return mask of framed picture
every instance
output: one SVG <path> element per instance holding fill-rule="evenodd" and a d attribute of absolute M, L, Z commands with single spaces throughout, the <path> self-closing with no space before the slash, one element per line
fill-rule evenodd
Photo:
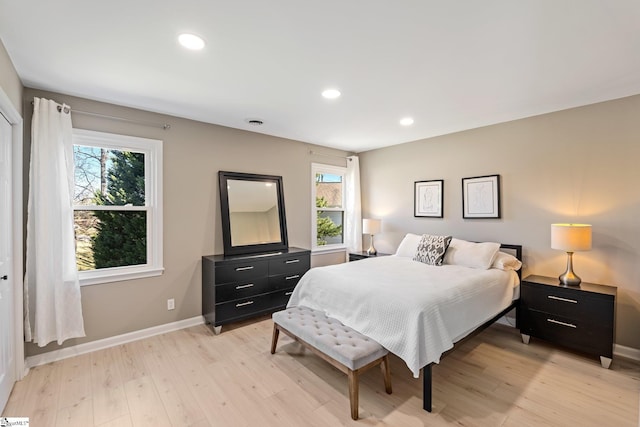
<path fill-rule="evenodd" d="M 432 180 L 428 181 L 418 181 L 414 183 L 414 217 L 428 217 L 443 218 L 443 180 Z"/>
<path fill-rule="evenodd" d="M 500 205 L 500 175 L 485 176 L 466 178 L 462 178 L 463 204 L 463 218 L 477 218 L 481 219 L 494 218 L 501 218 Z"/>

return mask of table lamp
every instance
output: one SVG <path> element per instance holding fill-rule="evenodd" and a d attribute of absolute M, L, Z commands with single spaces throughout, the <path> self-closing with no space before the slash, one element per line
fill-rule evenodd
<path fill-rule="evenodd" d="M 374 246 L 373 238 L 374 234 L 380 233 L 381 227 L 381 220 L 377 219 L 363 219 L 363 234 L 370 234 L 370 246 L 366 253 L 369 255 L 376 255 L 377 252 Z"/>
<path fill-rule="evenodd" d="M 573 270 L 572 259 L 574 251 L 587 251 L 591 249 L 592 245 L 592 226 L 587 224 L 551 224 L 551 246 L 553 249 L 562 250 L 567 252 L 567 265 L 566 270 L 559 278 L 560 282 L 566 286 L 579 286 L 581 282 L 581 278 L 576 275 Z"/>

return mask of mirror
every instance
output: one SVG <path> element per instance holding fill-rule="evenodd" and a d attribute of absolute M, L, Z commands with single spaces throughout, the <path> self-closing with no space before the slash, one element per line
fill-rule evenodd
<path fill-rule="evenodd" d="M 260 175 L 234 172 L 219 171 L 219 178 L 224 255 L 236 255 L 260 252 L 284 250 L 288 249 L 288 244 L 282 180 L 281 176 Z"/>

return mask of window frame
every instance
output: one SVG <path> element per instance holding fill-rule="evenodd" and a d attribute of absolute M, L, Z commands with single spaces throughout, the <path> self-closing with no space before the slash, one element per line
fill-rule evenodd
<path fill-rule="evenodd" d="M 162 275 L 164 271 L 163 262 L 163 204 L 162 200 L 163 190 L 162 184 L 163 146 L 163 141 L 159 140 L 80 129 L 73 128 L 72 142 L 74 146 L 78 145 L 122 151 L 130 151 L 143 153 L 145 160 L 145 206 L 118 206 L 76 205 L 72 202 L 72 211 L 86 210 L 145 211 L 147 223 L 147 263 L 139 265 L 106 268 L 84 271 L 78 271 L 79 280 L 81 286 L 151 277 Z"/>
<path fill-rule="evenodd" d="M 340 251 L 344 251 L 347 247 L 345 240 L 346 223 L 347 219 L 346 198 L 346 190 L 347 168 L 339 166 L 316 163 L 312 163 L 311 172 L 311 202 L 312 206 L 311 211 L 311 249 L 312 253 L 316 253 Z M 319 173 L 324 173 L 342 176 L 342 208 L 317 208 L 316 203 L 316 175 Z M 320 246 L 317 243 L 317 214 L 318 210 L 339 212 L 343 212 L 343 224 L 342 243 L 330 244 Z"/>

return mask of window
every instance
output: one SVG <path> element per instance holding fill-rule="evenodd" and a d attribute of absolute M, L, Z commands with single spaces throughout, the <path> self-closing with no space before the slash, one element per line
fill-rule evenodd
<path fill-rule="evenodd" d="M 74 129 L 73 139 L 74 183 L 73 205 L 76 248 L 76 262 L 81 285 L 86 285 L 160 275 L 162 271 L 162 141 L 105 133 Z"/>
<path fill-rule="evenodd" d="M 312 164 L 312 198 L 313 202 L 312 213 L 312 233 L 312 249 L 318 251 L 337 249 L 345 248 L 344 236 L 345 214 L 345 184 L 346 168 L 319 164 Z"/>

